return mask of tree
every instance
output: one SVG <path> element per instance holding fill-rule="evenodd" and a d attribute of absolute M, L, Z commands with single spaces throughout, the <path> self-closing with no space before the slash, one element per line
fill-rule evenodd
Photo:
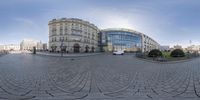
<path fill-rule="evenodd" d="M 148 57 L 162 57 L 163 56 L 161 51 L 157 49 L 155 49 L 151 50 L 148 54 Z"/>
<path fill-rule="evenodd" d="M 170 55 L 172 57 L 184 57 L 185 56 L 185 52 L 184 54 L 183 50 L 179 49 L 176 49 L 172 51 Z"/>

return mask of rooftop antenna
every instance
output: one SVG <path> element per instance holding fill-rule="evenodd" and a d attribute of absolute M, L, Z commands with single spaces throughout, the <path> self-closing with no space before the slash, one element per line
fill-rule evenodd
<path fill-rule="evenodd" d="M 189 44 L 190 42 L 190 47 L 192 45 L 192 41 L 190 39 Z"/>

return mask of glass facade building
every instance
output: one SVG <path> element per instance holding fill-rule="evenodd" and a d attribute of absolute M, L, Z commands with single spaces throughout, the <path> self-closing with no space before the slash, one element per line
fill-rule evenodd
<path fill-rule="evenodd" d="M 120 29 L 111 29 L 107 30 L 102 30 L 101 35 L 101 41 L 102 39 L 101 44 L 103 52 L 104 51 L 112 51 L 123 50 L 129 52 L 133 52 L 141 50 L 142 44 L 142 38 L 141 34 L 130 30 Z"/>

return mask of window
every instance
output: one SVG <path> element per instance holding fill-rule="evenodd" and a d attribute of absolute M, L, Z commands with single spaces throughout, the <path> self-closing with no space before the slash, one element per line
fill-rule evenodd
<path fill-rule="evenodd" d="M 61 30 L 60 35 L 62 35 L 62 31 Z"/>
<path fill-rule="evenodd" d="M 65 27 L 65 31 L 67 31 L 68 30 L 66 25 Z"/>
<path fill-rule="evenodd" d="M 64 39 L 64 37 L 60 37 L 60 41 L 63 41 Z"/>
<path fill-rule="evenodd" d="M 65 30 L 65 34 L 68 34 L 67 30 L 66 32 Z"/>

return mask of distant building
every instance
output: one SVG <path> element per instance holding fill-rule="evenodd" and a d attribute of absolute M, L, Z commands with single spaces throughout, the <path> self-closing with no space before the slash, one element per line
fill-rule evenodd
<path fill-rule="evenodd" d="M 161 45 L 159 49 L 161 50 L 159 51 L 170 51 L 170 46 L 164 45 L 163 46 Z"/>
<path fill-rule="evenodd" d="M 24 39 L 20 44 L 20 50 L 33 50 L 33 47 L 37 47 L 37 45 L 38 41 L 34 40 L 30 40 L 32 39 L 28 40 L 30 39 Z"/>
<path fill-rule="evenodd" d="M 14 51 L 19 51 L 20 49 L 20 45 L 18 44 L 9 44 L 5 45 L 0 45 L 0 50 Z"/>
<path fill-rule="evenodd" d="M 1 52 L 4 48 L 4 45 L 1 44 L 0 46 L 0 50 Z"/>
<path fill-rule="evenodd" d="M 200 45 L 190 45 L 192 46 L 188 46 L 186 49 L 186 51 L 193 52 L 197 52 L 195 51 L 199 52 L 200 50 Z"/>
<path fill-rule="evenodd" d="M 181 45 L 176 45 L 175 44 L 174 49 L 183 49 Z"/>
<path fill-rule="evenodd" d="M 46 50 L 44 51 L 48 50 L 48 48 L 47 43 L 43 43 L 43 50 Z"/>
<path fill-rule="evenodd" d="M 43 50 L 43 43 L 40 41 L 41 42 L 37 42 L 36 50 Z"/>

